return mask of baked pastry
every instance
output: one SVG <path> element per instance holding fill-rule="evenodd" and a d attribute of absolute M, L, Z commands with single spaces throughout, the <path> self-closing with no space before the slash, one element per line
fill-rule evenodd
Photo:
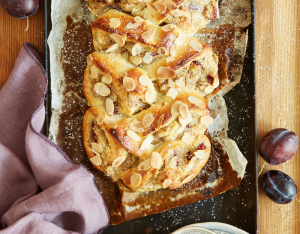
<path fill-rule="evenodd" d="M 167 24 L 171 24 L 175 25 L 183 31 L 189 34 L 195 34 L 200 28 L 205 28 L 208 23 L 218 18 L 219 13 L 217 0 L 178 0 L 174 1 L 170 0 L 145 1 L 139 0 L 122 0 L 118 1 L 110 0 L 103 1 L 93 0 L 86 0 L 89 4 L 92 11 L 97 17 L 104 13 L 110 8 L 114 8 L 122 11 L 129 12 L 134 16 L 139 16 L 149 20 L 156 25 Z"/>

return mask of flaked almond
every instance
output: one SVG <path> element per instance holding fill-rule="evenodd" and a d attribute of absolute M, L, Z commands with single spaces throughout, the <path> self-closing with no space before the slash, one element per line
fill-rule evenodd
<path fill-rule="evenodd" d="M 91 66 L 93 63 L 93 58 L 91 54 L 87 56 L 87 65 Z"/>
<path fill-rule="evenodd" d="M 213 87 L 216 88 L 219 86 L 219 80 L 218 76 L 215 76 L 214 78 Z"/>
<path fill-rule="evenodd" d="M 92 65 L 91 70 L 91 72 L 90 77 L 93 78 L 98 78 L 98 68 L 96 66 Z"/>
<path fill-rule="evenodd" d="M 147 128 L 151 125 L 154 120 L 154 118 L 152 114 L 150 113 L 146 114 L 143 118 L 143 125 L 146 129 Z"/>
<path fill-rule="evenodd" d="M 97 122 L 98 124 L 102 124 L 106 117 L 106 112 L 104 111 L 99 111 L 97 118 Z"/>
<path fill-rule="evenodd" d="M 114 107 L 113 100 L 111 98 L 107 98 L 106 101 L 106 112 L 110 115 L 112 115 L 114 111 Z"/>
<path fill-rule="evenodd" d="M 164 47 L 159 47 L 158 49 L 158 53 L 161 54 L 165 55 L 169 53 L 168 52 Z"/>
<path fill-rule="evenodd" d="M 179 108 L 182 103 L 181 101 L 177 101 L 174 103 L 173 104 L 171 108 L 171 115 L 174 116 L 178 115 L 179 113 Z"/>
<path fill-rule="evenodd" d="M 133 140 L 136 141 L 140 141 L 141 139 L 134 131 L 130 130 L 127 131 L 127 136 Z"/>
<path fill-rule="evenodd" d="M 161 167 L 162 163 L 162 159 L 161 155 L 157 152 L 153 152 L 151 156 L 151 167 L 155 169 L 159 169 Z"/>
<path fill-rule="evenodd" d="M 187 119 L 189 115 L 189 109 L 187 104 L 183 103 L 179 106 L 179 112 L 180 114 L 183 119 Z"/>
<path fill-rule="evenodd" d="M 102 44 L 104 40 L 104 38 L 103 33 L 102 35 L 99 31 L 96 36 L 97 40 L 100 44 Z"/>
<path fill-rule="evenodd" d="M 139 82 L 142 86 L 147 87 L 153 86 L 152 85 L 152 83 L 150 79 L 147 75 L 141 75 L 139 78 Z"/>
<path fill-rule="evenodd" d="M 178 156 L 174 156 L 171 160 L 169 165 L 171 168 L 175 168 L 177 165 L 178 160 Z"/>
<path fill-rule="evenodd" d="M 106 53 L 112 52 L 118 49 L 119 48 L 118 44 L 115 44 L 111 46 L 106 50 Z"/>
<path fill-rule="evenodd" d="M 132 22 L 128 23 L 126 26 L 126 29 L 133 29 L 138 27 L 143 24 L 141 22 L 135 23 L 130 23 Z"/>
<path fill-rule="evenodd" d="M 213 92 L 214 91 L 214 87 L 212 86 L 207 86 L 204 91 L 206 94 L 209 94 Z"/>
<path fill-rule="evenodd" d="M 205 159 L 206 154 L 205 156 L 205 150 L 196 150 L 198 151 L 194 152 L 194 154 L 197 158 L 201 160 Z"/>
<path fill-rule="evenodd" d="M 134 21 L 138 23 L 143 22 L 143 18 L 139 17 L 141 16 L 136 16 L 135 18 L 134 16 Z"/>
<path fill-rule="evenodd" d="M 121 36 L 117 34 L 113 34 L 109 36 L 121 47 L 124 46 L 125 42 L 124 38 Z"/>
<path fill-rule="evenodd" d="M 139 44 L 135 44 L 132 48 L 132 55 L 135 56 L 139 54 L 140 54 L 141 50 L 141 46 Z"/>
<path fill-rule="evenodd" d="M 176 44 L 174 45 L 170 48 L 170 53 L 173 58 L 176 54 L 178 49 L 178 48 Z"/>
<path fill-rule="evenodd" d="M 147 64 L 150 64 L 151 63 L 153 59 L 152 55 L 148 52 L 146 52 L 144 57 L 143 58 L 143 62 Z"/>
<path fill-rule="evenodd" d="M 166 79 L 175 78 L 176 76 L 176 72 L 171 69 L 167 67 L 159 67 L 157 71 L 157 74 L 158 78 Z"/>
<path fill-rule="evenodd" d="M 102 161 L 101 157 L 99 156 L 101 155 L 97 155 L 95 156 L 91 158 L 90 157 L 90 162 L 93 164 L 98 166 L 101 165 Z"/>
<path fill-rule="evenodd" d="M 146 170 L 150 169 L 151 165 L 151 160 L 149 159 L 144 160 L 146 161 L 141 162 L 138 166 L 138 170 Z"/>
<path fill-rule="evenodd" d="M 202 44 L 198 41 L 194 40 L 190 40 L 189 42 L 189 46 L 194 50 L 200 52 L 203 50 Z"/>
<path fill-rule="evenodd" d="M 182 142 L 186 143 L 190 143 L 194 141 L 194 137 L 189 134 L 190 133 L 185 132 L 181 140 Z"/>
<path fill-rule="evenodd" d="M 208 125 L 212 124 L 214 120 L 213 119 L 212 117 L 208 116 L 205 116 L 201 117 L 201 124 L 208 126 Z"/>
<path fill-rule="evenodd" d="M 189 37 L 188 37 L 183 34 L 179 34 L 179 35 L 175 41 L 175 44 L 181 46 L 182 46 L 188 43 L 189 41 Z"/>
<path fill-rule="evenodd" d="M 173 31 L 177 29 L 177 26 L 172 24 L 166 24 L 168 25 L 163 25 L 165 26 L 161 27 L 162 30 L 168 32 L 169 31 Z"/>
<path fill-rule="evenodd" d="M 134 171 L 130 179 L 130 183 L 132 187 L 136 187 L 140 184 L 141 180 L 141 175 L 135 172 Z"/>
<path fill-rule="evenodd" d="M 97 152 L 99 154 L 101 154 L 103 151 L 102 146 L 94 142 L 92 142 L 91 145 L 93 150 Z"/>
<path fill-rule="evenodd" d="M 184 184 L 188 182 L 192 179 L 194 175 L 189 175 L 189 176 L 185 178 L 182 182 Z"/>
<path fill-rule="evenodd" d="M 142 121 L 137 121 L 139 120 L 135 119 L 131 122 L 130 126 L 130 130 L 131 129 L 135 132 L 144 132 L 143 124 Z"/>
<path fill-rule="evenodd" d="M 179 79 L 177 80 L 176 80 L 175 84 L 178 91 L 185 91 L 186 90 L 185 83 L 185 82 Z"/>
<path fill-rule="evenodd" d="M 160 14 L 166 13 L 165 12 L 167 8 L 166 5 L 163 4 L 158 2 L 155 2 L 154 4 L 155 6 L 158 10 Z"/>
<path fill-rule="evenodd" d="M 102 80 L 102 83 L 109 84 L 113 83 L 112 82 L 112 77 L 108 74 L 107 74 L 103 76 L 101 80 Z"/>
<path fill-rule="evenodd" d="M 146 41 L 150 41 L 150 39 L 154 36 L 155 32 L 155 30 L 153 29 L 151 29 L 147 31 L 142 34 L 142 38 Z"/>
<path fill-rule="evenodd" d="M 122 36 L 125 41 L 126 41 L 127 37 L 126 33 L 125 35 L 124 33 Z"/>
<path fill-rule="evenodd" d="M 153 4 L 151 2 L 147 2 L 147 6 L 152 12 L 153 10 L 153 12 L 158 14 L 159 13 L 159 9 Z"/>
<path fill-rule="evenodd" d="M 109 23 L 110 27 L 115 28 L 119 27 L 121 23 L 120 19 L 116 18 L 111 18 L 109 21 Z"/>
<path fill-rule="evenodd" d="M 123 84 L 125 88 L 128 92 L 133 91 L 136 87 L 135 83 L 133 79 L 129 77 L 124 77 L 123 80 Z"/>
<path fill-rule="evenodd" d="M 166 59 L 166 61 L 167 63 L 175 60 L 176 59 L 171 56 L 168 56 Z"/>
<path fill-rule="evenodd" d="M 197 159 L 196 155 L 195 157 L 194 155 L 190 160 L 187 167 L 187 171 L 190 171 L 194 166 L 195 162 Z"/>
<path fill-rule="evenodd" d="M 181 125 L 181 126 L 185 128 L 188 124 L 192 122 L 193 120 L 191 113 L 190 114 L 189 112 L 188 117 L 187 119 L 182 119 L 184 118 L 179 117 L 179 121 Z"/>
<path fill-rule="evenodd" d="M 202 100 L 194 96 L 190 96 L 189 95 L 188 100 L 191 104 L 193 104 L 197 106 L 201 109 L 206 109 L 206 103 Z"/>
<path fill-rule="evenodd" d="M 130 60 L 133 64 L 137 66 L 142 63 L 142 59 L 138 56 L 132 56 L 131 55 Z"/>
<path fill-rule="evenodd" d="M 94 86 L 94 90 L 98 95 L 103 96 L 107 96 L 109 95 L 111 91 L 110 90 L 105 84 L 101 83 L 96 83 Z"/>
<path fill-rule="evenodd" d="M 117 158 L 113 161 L 112 165 L 113 167 L 117 167 L 121 165 L 124 161 L 126 158 L 126 156 L 122 156 Z"/>
<path fill-rule="evenodd" d="M 109 59 L 119 59 L 121 56 L 121 54 L 117 53 L 111 53 L 109 54 L 108 55 Z"/>
<path fill-rule="evenodd" d="M 174 100 L 178 94 L 178 91 L 176 89 L 172 88 L 170 88 L 167 93 L 166 96 L 169 96 Z"/>
<path fill-rule="evenodd" d="M 171 179 L 166 179 L 165 181 L 164 179 L 163 185 L 162 183 L 163 188 L 167 188 L 168 187 L 173 183 Z"/>
<path fill-rule="evenodd" d="M 105 119 L 104 122 L 109 128 L 113 128 L 113 129 L 117 128 L 117 123 L 114 121 L 110 119 Z"/>
<path fill-rule="evenodd" d="M 157 93 L 155 89 L 153 88 L 151 88 L 147 90 L 145 94 L 145 100 L 150 103 L 156 102 L 157 100 Z"/>
<path fill-rule="evenodd" d="M 140 150 L 144 150 L 148 148 L 152 142 L 154 138 L 154 136 L 152 135 L 148 135 L 150 136 L 147 136 L 145 140 L 143 142 L 140 147 Z"/>

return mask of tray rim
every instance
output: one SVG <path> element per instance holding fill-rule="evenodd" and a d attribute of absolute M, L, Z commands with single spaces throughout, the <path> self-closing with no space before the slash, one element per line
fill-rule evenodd
<path fill-rule="evenodd" d="M 52 99 L 51 91 L 51 87 L 50 64 L 50 53 L 48 43 L 47 44 L 48 37 L 52 28 L 51 17 L 51 0 L 46 0 L 44 7 L 44 31 L 45 37 L 44 35 L 45 45 L 45 68 L 48 81 L 47 89 L 45 97 L 45 124 L 46 136 L 49 137 L 49 130 L 51 118 L 51 97 Z M 248 26 L 253 33 L 248 34 L 248 46 L 250 41 L 252 45 L 248 47 L 251 51 L 253 56 L 252 57 L 253 74 L 253 78 L 254 82 L 253 83 L 254 99 L 254 103 L 253 107 L 255 116 L 253 120 L 255 140 L 254 144 L 255 160 L 255 172 L 258 176 L 258 171 L 257 148 L 257 119 L 256 112 L 257 114 L 256 91 L 256 65 L 255 58 L 256 52 L 255 54 L 256 49 L 255 44 L 255 0 L 250 0 L 252 7 L 251 11 L 252 15 L 252 23 Z M 259 220 L 258 197 L 258 178 L 259 177 L 255 176 L 255 184 L 256 196 L 255 198 L 256 202 L 255 206 L 256 210 L 256 219 L 255 228 L 257 234 L 259 230 Z"/>

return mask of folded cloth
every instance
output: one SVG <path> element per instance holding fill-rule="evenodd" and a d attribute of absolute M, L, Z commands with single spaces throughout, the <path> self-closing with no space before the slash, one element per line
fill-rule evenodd
<path fill-rule="evenodd" d="M 33 45 L 26 43 L 21 50 L 9 79 L 0 91 L 0 215 L 2 222 L 0 226 L 0 233 L 56 233 L 101 233 L 109 223 L 109 215 L 101 195 L 96 187 L 93 177 L 83 165 L 73 163 L 65 153 L 43 134 L 45 115 L 44 100 L 47 84 L 47 80 L 40 55 Z"/>

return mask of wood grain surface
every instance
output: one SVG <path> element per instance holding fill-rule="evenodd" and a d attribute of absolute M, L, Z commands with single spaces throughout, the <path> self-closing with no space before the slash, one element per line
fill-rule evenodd
<path fill-rule="evenodd" d="M 299 110 L 300 102 L 300 56 L 299 52 L 300 48 L 300 0 L 292 0 L 288 1 L 276 0 L 256 0 L 256 56 L 257 88 L 257 110 L 258 144 L 259 145 L 263 136 L 270 130 L 274 128 L 281 127 L 289 129 L 300 135 L 300 114 Z M 40 8 L 36 15 L 30 17 L 30 24 L 29 31 L 25 33 L 26 19 L 16 19 L 8 15 L 0 8 L 0 90 L 6 81 L 13 67 L 16 58 L 24 42 L 29 42 L 36 46 L 44 57 L 44 4 L 41 0 Z M 264 194 L 259 184 L 259 233 L 266 234 L 296 234 L 300 233 L 300 203 L 296 201 L 286 205 L 279 205 L 273 202 Z M 300 187 L 300 150 L 296 155 L 290 160 L 282 165 L 276 166 L 266 165 L 263 171 L 263 173 L 271 169 L 281 170 L 291 176 Z M 259 170 L 263 162 L 259 157 Z"/>

